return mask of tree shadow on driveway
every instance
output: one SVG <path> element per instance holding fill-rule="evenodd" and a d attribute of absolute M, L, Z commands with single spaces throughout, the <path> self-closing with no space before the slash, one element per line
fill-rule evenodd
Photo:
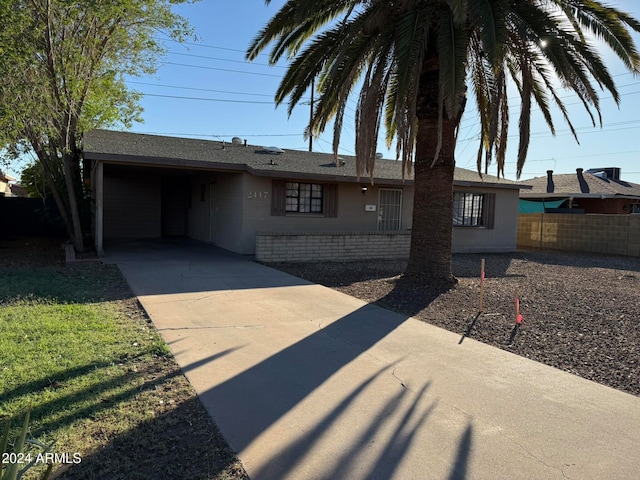
<path fill-rule="evenodd" d="M 365 305 L 214 387 L 199 394 L 203 403 L 215 420 L 232 448 L 245 460 L 244 454 L 249 450 L 251 458 L 244 463 L 250 476 L 257 479 L 306 478 L 311 470 L 313 478 L 394 478 L 401 466 L 416 473 L 418 460 L 412 457 L 417 439 L 428 431 L 427 420 L 438 406 L 438 399 L 428 395 L 430 381 L 424 381 L 423 385 L 409 389 L 394 374 L 395 364 L 372 357 L 369 350 L 407 320 L 407 316 L 384 310 L 372 305 Z M 463 479 L 470 450 L 463 442 L 457 455 L 458 461 L 451 473 L 451 478 Z"/>

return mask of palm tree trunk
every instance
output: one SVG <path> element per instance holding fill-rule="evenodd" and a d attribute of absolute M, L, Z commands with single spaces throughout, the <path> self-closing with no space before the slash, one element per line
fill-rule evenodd
<path fill-rule="evenodd" d="M 453 217 L 453 190 L 455 135 L 458 119 L 448 119 L 445 112 L 442 124 L 441 146 L 438 154 L 439 122 L 437 72 L 425 75 L 418 111 L 418 128 L 414 169 L 414 199 L 410 256 L 405 275 L 419 282 L 447 289 L 457 282 L 451 271 L 451 264 Z"/>

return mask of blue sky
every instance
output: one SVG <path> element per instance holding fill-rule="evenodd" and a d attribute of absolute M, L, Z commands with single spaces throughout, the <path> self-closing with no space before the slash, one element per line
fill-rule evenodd
<path fill-rule="evenodd" d="M 275 109 L 273 95 L 285 70 L 283 66 L 268 67 L 266 54 L 251 63 L 244 61 L 244 52 L 252 39 L 285 1 L 275 0 L 267 7 L 262 0 L 238 0 L 232 1 L 205 1 L 177 7 L 176 11 L 190 20 L 198 39 L 187 44 L 167 42 L 168 52 L 154 77 L 131 79 L 129 86 L 145 95 L 142 100 L 144 123 L 131 127 L 134 132 L 181 136 L 230 141 L 233 136 L 246 137 L 248 144 L 305 150 L 309 143 L 302 138 L 309 116 L 309 106 L 299 106 L 288 119 L 285 104 Z M 628 74 L 612 54 L 607 52 L 606 56 L 622 97 L 619 109 L 607 93 L 602 94 L 603 127 L 593 128 L 582 106 L 567 92 L 562 93 L 579 134 L 580 145 L 576 144 L 559 114 L 555 119 L 557 135 L 553 138 L 547 127 L 535 113 L 530 148 L 522 179 L 545 175 L 550 168 L 556 173 L 573 173 L 575 169 L 615 166 L 622 168 L 622 179 L 640 184 L 640 79 Z M 478 140 L 479 126 L 475 109 L 468 107 L 461 125 L 456 156 L 457 166 L 474 169 Z M 505 172 L 507 178 L 515 179 L 515 153 L 517 149 L 517 127 L 518 105 L 513 99 L 511 106 L 512 125 L 508 161 Z M 352 100 L 347 111 L 341 145 L 341 154 L 352 154 L 354 149 L 354 116 L 356 101 Z M 326 134 L 314 141 L 314 151 L 331 153 L 332 130 L 328 129 Z M 637 1 L 628 0 L 610 3 L 640 18 L 640 5 Z M 378 149 L 388 158 L 394 158 L 394 153 L 385 149 L 382 131 Z M 488 172 L 495 175 L 495 167 Z M 635 37 L 640 46 L 640 37 Z"/>

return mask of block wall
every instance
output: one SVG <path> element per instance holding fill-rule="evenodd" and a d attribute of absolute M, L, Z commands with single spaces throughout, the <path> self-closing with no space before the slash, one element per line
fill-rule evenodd
<path fill-rule="evenodd" d="M 323 261 L 349 261 L 379 259 L 405 259 L 409 257 L 410 237 L 410 232 L 389 232 L 351 233 L 347 232 L 325 233 L 292 233 L 265 232 L 256 234 L 256 260 L 266 262 L 300 262 Z"/>
<path fill-rule="evenodd" d="M 524 250 L 553 250 L 633 256 L 640 256 L 640 216 L 636 215 L 579 214 L 560 214 L 537 213 L 533 214 L 520 214 L 518 219 L 517 248 Z"/>

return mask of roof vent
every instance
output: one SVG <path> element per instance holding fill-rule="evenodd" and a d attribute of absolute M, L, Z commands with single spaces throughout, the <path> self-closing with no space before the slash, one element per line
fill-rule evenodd
<path fill-rule="evenodd" d="M 243 144 L 243 140 L 239 137 L 233 137 L 232 140 L 232 144 L 235 145 L 241 145 Z"/>
<path fill-rule="evenodd" d="M 280 154 L 285 152 L 284 150 L 278 147 L 274 146 L 271 146 L 267 147 L 263 147 L 264 151 L 265 151 L 272 154 Z"/>
<path fill-rule="evenodd" d="M 590 173 L 601 178 L 605 178 L 609 178 L 613 180 L 620 180 L 621 173 L 621 169 L 618 167 L 604 167 L 602 168 L 594 168 L 587 170 L 587 173 Z M 607 175 L 604 177 L 596 174 L 601 173 Z"/>
<path fill-rule="evenodd" d="M 383 159 L 383 153 L 379 152 L 378 151 L 375 155 L 376 159 Z"/>
<path fill-rule="evenodd" d="M 340 166 L 344 166 L 346 165 L 346 161 L 341 157 L 337 157 L 336 161 L 336 165 Z"/>

